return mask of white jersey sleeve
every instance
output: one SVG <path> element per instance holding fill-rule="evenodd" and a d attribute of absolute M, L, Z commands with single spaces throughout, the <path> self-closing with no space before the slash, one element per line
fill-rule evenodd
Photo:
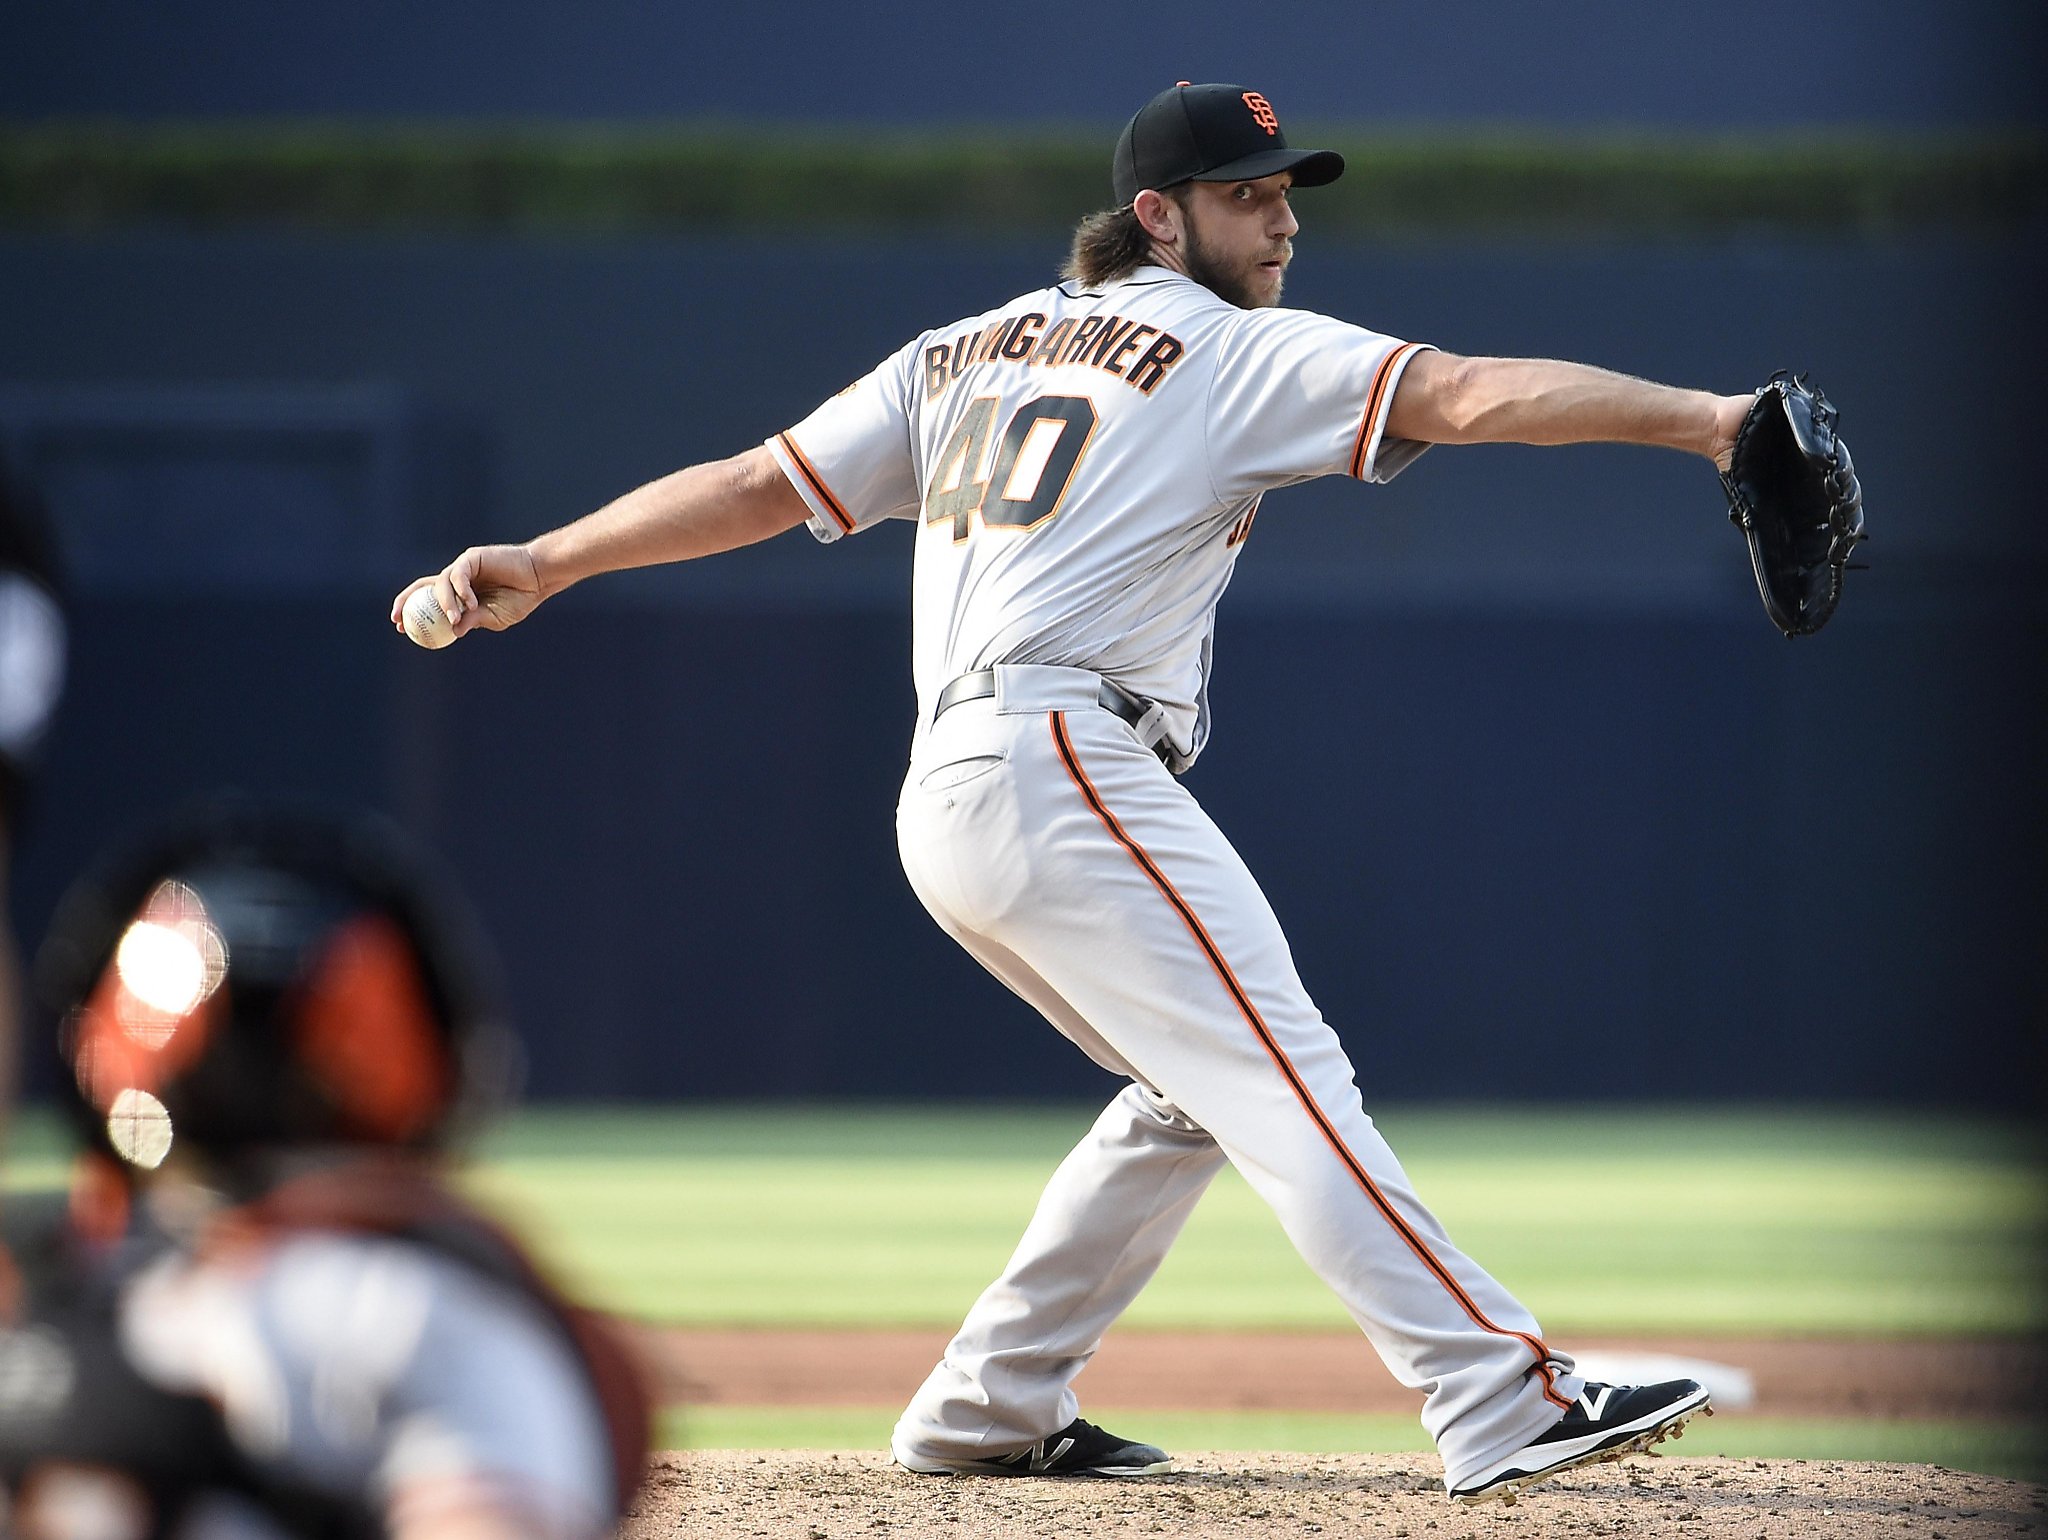
<path fill-rule="evenodd" d="M 769 449 L 812 511 L 807 526 L 818 539 L 828 543 L 890 518 L 917 518 L 921 504 L 913 442 L 913 374 L 924 338 L 916 339 L 794 426 L 766 441 Z"/>
<path fill-rule="evenodd" d="M 1211 478 L 1220 499 L 1228 504 L 1271 488 L 1335 474 L 1384 483 L 1419 456 L 1427 445 L 1385 438 L 1386 419 L 1402 370 L 1424 344 L 1405 342 L 1309 311 L 1273 309 L 1245 311 L 1221 342 L 1209 398 L 1207 440 Z"/>

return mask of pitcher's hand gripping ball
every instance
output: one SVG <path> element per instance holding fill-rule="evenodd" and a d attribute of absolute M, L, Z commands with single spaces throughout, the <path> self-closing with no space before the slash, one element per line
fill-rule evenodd
<path fill-rule="evenodd" d="M 432 584 L 424 584 L 407 599 L 403 613 L 403 622 L 406 635 L 417 645 L 431 649 L 443 648 L 458 639 L 451 622 L 441 608 Z"/>
<path fill-rule="evenodd" d="M 1760 596 L 1771 621 L 1788 637 L 1813 634 L 1827 622 L 1839 602 L 1844 573 L 1856 544 L 1866 538 L 1861 492 L 1847 445 L 1836 435 L 1837 410 L 1805 378 L 1780 370 L 1762 387 L 1737 433 L 1730 467 L 1721 477 L 1733 521 L 1747 537 Z"/>

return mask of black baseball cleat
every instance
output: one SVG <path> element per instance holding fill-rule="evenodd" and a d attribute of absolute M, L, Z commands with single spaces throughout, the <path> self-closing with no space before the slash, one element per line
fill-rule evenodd
<path fill-rule="evenodd" d="M 1497 1499 L 1511 1505 L 1524 1487 L 1572 1468 L 1618 1459 L 1627 1454 L 1646 1451 L 1664 1438 L 1680 1436 L 1687 1421 L 1698 1413 L 1712 1414 L 1708 1392 L 1694 1380 L 1678 1380 L 1645 1387 L 1615 1386 L 1589 1382 L 1558 1423 L 1527 1445 L 1473 1475 L 1448 1493 L 1453 1501 L 1468 1504 Z"/>
<path fill-rule="evenodd" d="M 1161 1449 L 1121 1438 L 1078 1418 L 1062 1430 L 1024 1449 L 984 1459 L 911 1463 L 897 1458 L 904 1468 L 918 1474 L 948 1474 L 1010 1476 L 1122 1477 L 1169 1473 L 1174 1468 L 1170 1457 Z"/>

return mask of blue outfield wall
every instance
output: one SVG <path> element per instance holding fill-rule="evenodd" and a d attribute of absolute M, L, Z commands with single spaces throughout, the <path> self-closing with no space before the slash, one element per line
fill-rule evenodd
<path fill-rule="evenodd" d="M 684 242 L 609 245 L 142 238 L 0 241 L 0 434 L 43 475 L 79 589 L 74 685 L 22 849 L 17 920 L 38 934 L 59 886 L 106 834 L 222 782 L 387 809 L 433 842 L 496 936 L 540 1096 L 1052 1096 L 1107 1088 L 1104 1078 L 958 953 L 919 910 L 895 864 L 891 814 L 909 723 L 906 529 L 821 550 L 800 533 L 704 566 L 585 584 L 521 631 L 426 655 L 394 638 L 381 618 L 391 590 L 468 539 L 529 533 L 671 464 L 733 449 L 783 425 L 919 326 L 983 306 L 1034 281 L 1050 253 L 991 248 Z M 1368 1098 L 1837 1097 L 2020 1106 L 2040 1084 L 2045 854 L 2039 775 L 2045 539 L 2027 499 L 2042 325 L 2031 251 L 1994 247 L 1317 252 L 1303 241 L 1299 301 L 1463 349 L 1571 354 L 1662 377 L 1735 387 L 1786 361 L 1810 364 L 1842 399 L 1879 537 L 1836 625 L 1795 645 L 1768 629 L 1706 470 L 1643 450 L 1437 450 L 1387 490 L 1324 483 L 1271 498 L 1221 613 L 1216 739 L 1190 783 L 1264 880 L 1312 990 L 1347 1039 Z"/>
<path fill-rule="evenodd" d="M 1270 96 L 1288 122 L 1529 122 L 1578 126 L 1781 127 L 1806 124 L 1997 125 L 2040 121 L 2044 22 L 2039 7 L 1999 0 L 1720 0 L 1708 25 L 1694 7 L 1600 0 L 1541 7 L 1493 0 L 1277 0 L 1252 13 L 1228 0 L 1109 7 L 1075 0 L 969 11 L 930 0 L 857 7 L 788 0 L 715 7 L 590 0 L 571 8 L 547 0 L 198 0 L 29 0 L 0 9 L 0 116 L 330 116 L 817 121 L 880 125 L 1051 122 L 1091 125 L 1107 145 L 1125 115 L 1177 79 L 1243 81 Z"/>

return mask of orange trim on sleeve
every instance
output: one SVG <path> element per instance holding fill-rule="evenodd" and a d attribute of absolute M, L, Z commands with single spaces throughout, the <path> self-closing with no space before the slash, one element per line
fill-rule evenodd
<path fill-rule="evenodd" d="M 853 533 L 856 522 L 831 491 L 821 476 L 796 444 L 789 432 L 784 431 L 776 437 L 810 486 L 845 533 Z"/>
<path fill-rule="evenodd" d="M 1064 712 L 1050 712 L 1049 721 L 1057 753 L 1091 811 L 1179 915 L 1266 1052 L 1319 1132 L 1388 1224 L 1449 1293 L 1468 1318 L 1485 1331 L 1516 1338 L 1534 1355 L 1547 1400 L 1566 1409 L 1571 1403 L 1556 1391 L 1550 1351 L 1539 1337 L 1499 1327 L 1488 1318 L 1411 1225 L 1404 1220 L 1343 1141 L 1272 1034 L 1215 943 L 1190 906 L 1143 848 L 1124 830 L 1081 768 L 1065 725 Z"/>
<path fill-rule="evenodd" d="M 1367 452 L 1373 438 L 1375 425 L 1380 417 L 1383 396 L 1396 373 L 1400 361 L 1421 348 L 1420 343 L 1406 343 L 1390 352 L 1376 371 L 1355 443 L 1348 474 L 1355 479 L 1364 479 Z"/>

